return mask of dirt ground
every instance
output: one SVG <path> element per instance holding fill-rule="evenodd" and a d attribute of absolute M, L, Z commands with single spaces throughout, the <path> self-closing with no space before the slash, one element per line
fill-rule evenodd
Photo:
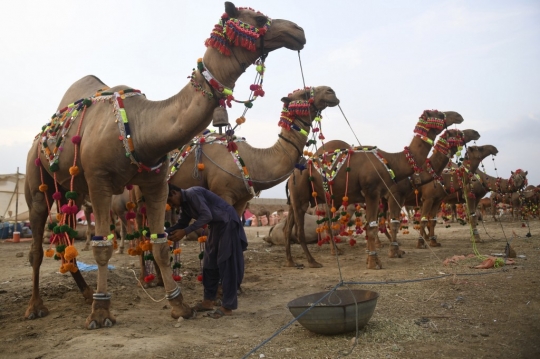
<path fill-rule="evenodd" d="M 134 272 L 138 272 L 136 257 L 115 254 L 110 263 L 109 290 L 112 294 L 112 309 L 118 323 L 111 328 L 91 331 L 84 329 L 85 318 L 91 312 L 70 276 L 58 274 L 58 262 L 45 257 L 41 269 L 41 294 L 50 312 L 45 318 L 30 321 L 23 318 L 31 291 L 31 270 L 27 258 L 30 242 L 11 243 L 0 241 L 0 358 L 333 358 L 540 358 L 540 222 L 535 220 L 530 223 L 531 237 L 526 237 L 528 230 L 518 222 L 503 221 L 503 227 L 492 220 L 480 225 L 479 230 L 486 243 L 476 244 L 480 254 L 503 253 L 507 237 L 518 254 L 515 265 L 483 270 L 470 268 L 482 262 L 475 257 L 444 267 L 443 260 L 454 255 L 474 253 L 467 227 L 452 223 L 449 228 L 438 224 L 438 233 L 442 248 L 416 250 L 416 231 L 400 236 L 402 247 L 407 253 L 403 259 L 386 258 L 388 245 L 379 252 L 385 268 L 377 271 L 365 269 L 366 256 L 364 243 L 355 246 L 341 245 L 345 252 L 337 258 L 330 255 L 329 246 L 310 245 L 312 253 L 325 267 L 318 269 L 285 268 L 285 251 L 283 247 L 270 246 L 262 240 L 270 227 L 248 227 L 249 249 L 245 252 L 246 272 L 238 309 L 233 316 L 219 319 L 205 318 L 201 312 L 196 319 L 177 321 L 171 318 L 167 301 L 154 302 L 149 295 L 158 300 L 164 297 L 164 288 L 150 288 L 147 295 L 137 284 Z M 334 288 L 340 281 L 349 282 L 372 283 L 348 285 L 349 288 L 374 290 L 380 294 L 373 318 L 358 334 L 358 344 L 354 347 L 356 332 L 330 336 L 314 334 L 296 322 L 286 306 L 288 302 L 301 296 Z M 196 279 L 199 269 L 199 243 L 184 242 L 182 256 L 184 277 L 181 283 L 184 299 L 192 305 L 202 297 L 202 286 Z M 295 244 L 293 254 L 297 262 L 306 264 L 301 248 Z M 94 265 L 91 252 L 80 252 L 79 261 Z M 96 272 L 87 272 L 84 277 L 95 288 Z M 439 279 L 415 281 L 435 277 Z"/>

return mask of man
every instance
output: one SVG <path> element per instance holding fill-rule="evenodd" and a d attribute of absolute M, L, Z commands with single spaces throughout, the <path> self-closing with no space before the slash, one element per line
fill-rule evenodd
<path fill-rule="evenodd" d="M 199 311 L 209 311 L 208 316 L 216 319 L 226 315 L 232 315 L 232 310 L 237 309 L 237 288 L 239 288 L 244 276 L 244 261 L 243 252 L 247 247 L 247 238 L 240 220 L 235 209 L 221 198 L 207 189 L 198 186 L 183 190 L 169 183 L 169 193 L 167 203 L 172 207 L 180 208 L 180 217 L 177 223 L 166 230 L 169 239 L 175 242 L 180 240 L 186 235 L 206 225 L 209 225 L 209 233 L 205 246 L 203 261 L 203 278 L 204 294 L 203 301 L 197 304 L 193 309 Z M 223 294 L 220 308 L 213 310 L 213 303 L 217 296 L 218 286 L 221 281 Z M 192 219 L 196 219 L 193 223 L 189 224 Z"/>

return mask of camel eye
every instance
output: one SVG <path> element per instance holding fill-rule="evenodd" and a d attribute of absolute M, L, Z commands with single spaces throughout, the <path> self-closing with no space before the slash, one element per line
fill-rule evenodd
<path fill-rule="evenodd" d="M 255 19 L 257 28 L 258 27 L 261 27 L 265 25 L 266 24 L 268 20 L 266 16 L 257 16 Z"/>

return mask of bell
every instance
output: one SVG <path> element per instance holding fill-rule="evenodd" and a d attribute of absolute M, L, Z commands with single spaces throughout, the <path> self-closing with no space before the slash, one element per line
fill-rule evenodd
<path fill-rule="evenodd" d="M 230 125 L 229 124 L 228 115 L 226 110 L 224 107 L 218 106 L 218 107 L 214 109 L 213 116 L 213 122 L 212 122 L 214 127 L 219 127 L 219 134 L 222 134 L 222 127 Z"/>

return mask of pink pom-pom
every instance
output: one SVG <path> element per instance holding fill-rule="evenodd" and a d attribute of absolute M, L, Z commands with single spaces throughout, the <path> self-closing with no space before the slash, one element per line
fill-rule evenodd
<path fill-rule="evenodd" d="M 59 148 L 58 146 L 58 151 L 61 152 L 62 152 L 64 148 L 62 147 L 64 146 L 60 146 Z"/>
<path fill-rule="evenodd" d="M 70 211 L 69 214 L 77 214 L 79 210 L 77 206 L 75 205 L 71 205 L 69 211 Z"/>
<path fill-rule="evenodd" d="M 253 84 L 251 85 L 250 86 L 250 90 L 253 91 L 257 90 L 259 87 L 257 84 Z"/>
<path fill-rule="evenodd" d="M 129 184 L 124 187 L 128 190 L 132 190 L 133 189 L 133 185 Z"/>
<path fill-rule="evenodd" d="M 159 168 L 155 170 L 155 173 L 158 174 L 161 172 L 161 168 L 160 170 Z"/>
<path fill-rule="evenodd" d="M 40 165 L 41 167 L 41 162 L 40 158 L 36 158 L 34 162 L 35 165 L 39 167 Z"/>
<path fill-rule="evenodd" d="M 81 140 L 81 136 L 77 135 L 76 135 L 72 137 L 71 142 L 76 145 L 79 144 L 80 144 Z"/>
<path fill-rule="evenodd" d="M 61 211 L 62 213 L 69 214 L 69 212 L 71 208 L 72 207 L 66 204 L 61 207 Z"/>
<path fill-rule="evenodd" d="M 141 214 L 145 214 L 147 213 L 146 208 L 146 206 L 142 206 L 139 211 Z"/>
<path fill-rule="evenodd" d="M 55 192 L 52 196 L 53 199 L 56 200 L 61 200 L 62 196 L 60 192 Z"/>
<path fill-rule="evenodd" d="M 134 219 L 136 216 L 135 212 L 130 212 L 132 211 L 128 212 L 125 215 L 125 217 L 127 220 Z"/>

